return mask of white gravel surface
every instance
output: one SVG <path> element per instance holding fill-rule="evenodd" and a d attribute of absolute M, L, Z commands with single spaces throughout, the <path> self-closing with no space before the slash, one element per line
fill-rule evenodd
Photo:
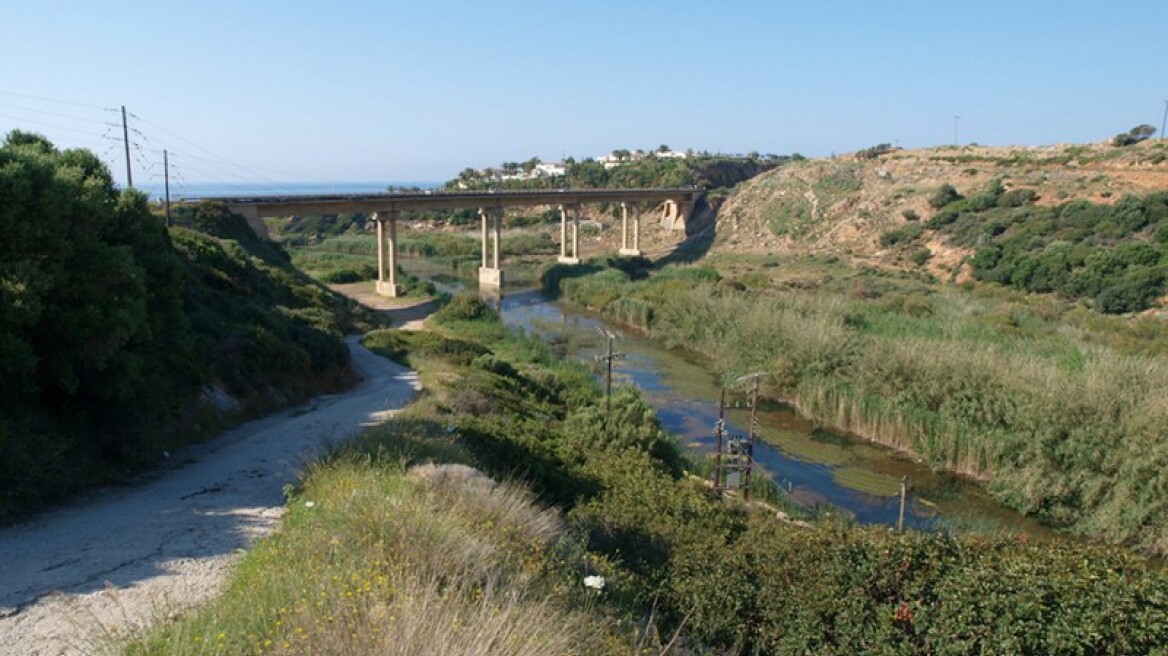
<path fill-rule="evenodd" d="M 318 398 L 302 408 L 242 425 L 209 442 L 171 455 L 174 464 L 139 486 L 102 490 L 86 500 L 0 532 L 0 656 L 37 656 L 98 653 L 111 645 L 118 635 L 214 596 L 232 565 L 251 543 L 279 528 L 284 485 L 295 482 L 304 463 L 324 445 L 350 437 L 364 425 L 378 423 L 405 405 L 420 387 L 414 373 L 362 348 L 355 337 L 348 341 L 354 365 L 364 381 L 344 394 Z"/>

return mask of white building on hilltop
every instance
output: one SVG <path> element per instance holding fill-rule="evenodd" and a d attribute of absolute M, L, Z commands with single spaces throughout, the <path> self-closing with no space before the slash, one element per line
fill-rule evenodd
<path fill-rule="evenodd" d="M 536 177 L 544 177 L 561 176 L 566 174 L 566 166 L 561 162 L 553 163 L 541 163 L 536 165 L 532 173 Z"/>

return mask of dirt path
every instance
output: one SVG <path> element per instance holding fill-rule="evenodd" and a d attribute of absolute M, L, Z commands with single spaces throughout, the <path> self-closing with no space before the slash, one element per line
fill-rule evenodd
<path fill-rule="evenodd" d="M 354 365 L 364 380 L 348 393 L 318 398 L 305 407 L 241 426 L 210 442 L 175 454 L 176 466 L 143 486 L 102 491 L 89 501 L 38 517 L 26 523 L 0 532 L 0 656 L 33 656 L 94 653 L 112 635 L 212 597 L 242 550 L 280 525 L 284 485 L 295 482 L 302 463 L 325 443 L 350 436 L 363 426 L 383 419 L 405 405 L 419 388 L 415 374 L 362 348 L 355 337 L 348 339 Z"/>
<path fill-rule="evenodd" d="M 424 322 L 438 307 L 438 301 L 412 298 L 392 298 L 376 293 L 372 282 L 357 282 L 359 283 L 336 284 L 328 285 L 331 289 L 356 301 L 366 307 L 380 312 L 390 317 L 394 327 L 406 330 L 425 330 Z"/>

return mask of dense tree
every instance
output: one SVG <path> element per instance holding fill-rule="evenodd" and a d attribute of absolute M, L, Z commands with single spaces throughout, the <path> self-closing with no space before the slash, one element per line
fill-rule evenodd
<path fill-rule="evenodd" d="M 1133 128 L 1127 132 L 1116 135 L 1112 140 L 1113 145 L 1122 147 L 1132 145 L 1148 139 L 1155 134 L 1156 128 L 1148 124 L 1142 124 Z"/>

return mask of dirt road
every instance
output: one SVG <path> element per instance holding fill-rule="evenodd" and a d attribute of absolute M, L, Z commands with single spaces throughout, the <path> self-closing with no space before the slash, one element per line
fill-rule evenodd
<path fill-rule="evenodd" d="M 219 588 L 228 569 L 245 547 L 279 527 L 284 485 L 295 481 L 303 463 L 326 442 L 340 440 L 402 408 L 420 387 L 413 372 L 374 355 L 349 338 L 354 365 L 365 380 L 347 393 L 317 399 L 305 407 L 244 425 L 210 442 L 172 455 L 178 466 L 137 487 L 102 491 L 92 499 L 0 532 L 0 656 L 34 656 L 95 653 L 113 635 L 210 598 Z"/>

